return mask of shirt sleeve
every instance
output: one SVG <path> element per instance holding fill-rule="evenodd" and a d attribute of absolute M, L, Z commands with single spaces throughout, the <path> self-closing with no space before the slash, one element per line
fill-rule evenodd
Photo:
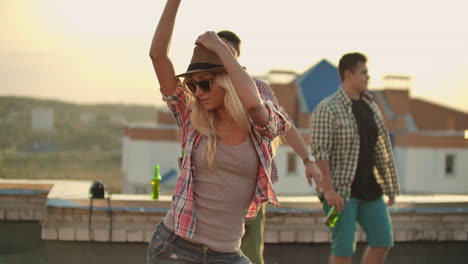
<path fill-rule="evenodd" d="M 374 111 L 377 117 L 377 123 L 379 130 L 379 136 L 377 140 L 376 153 L 376 166 L 378 170 L 384 181 L 383 186 L 383 191 L 385 195 L 392 196 L 396 196 L 400 194 L 400 189 L 398 177 L 396 167 L 394 155 L 390 138 L 382 115 L 377 105 L 373 103 L 373 108 L 377 110 Z"/>
<path fill-rule="evenodd" d="M 334 120 L 334 116 L 327 106 L 319 104 L 311 116 L 311 152 L 319 161 L 322 160 L 326 161 L 330 160 L 331 153 L 333 144 Z"/>
<path fill-rule="evenodd" d="M 393 152 L 388 134 L 386 131 L 381 137 L 378 141 L 384 141 L 381 143 L 383 150 L 377 151 L 377 159 L 376 164 L 380 174 L 382 175 L 384 180 L 383 189 L 384 194 L 394 197 L 400 194 L 400 189 L 399 184 Z"/>
<path fill-rule="evenodd" d="M 255 83 L 262 99 L 265 101 L 269 101 L 268 100 L 272 101 L 274 105 L 278 106 L 278 109 L 289 122 L 292 122 L 290 117 L 286 112 L 283 107 L 280 106 L 278 101 L 273 91 L 269 85 L 263 81 L 258 79 L 254 78 Z"/>
<path fill-rule="evenodd" d="M 253 125 L 256 130 L 265 137 L 268 138 L 273 139 L 278 136 L 284 136 L 286 130 L 290 127 L 290 123 L 278 109 L 276 105 L 274 105 L 272 101 L 268 100 L 264 102 L 267 109 L 269 113 L 269 118 L 267 124 L 264 126 L 257 125 L 250 121 Z"/>
<path fill-rule="evenodd" d="M 182 128 L 189 117 L 189 112 L 186 104 L 187 96 L 182 88 L 182 86 L 178 85 L 175 91 L 172 95 L 166 96 L 163 95 L 163 101 L 165 101 L 168 107 L 175 119 L 178 125 L 178 126 Z"/>

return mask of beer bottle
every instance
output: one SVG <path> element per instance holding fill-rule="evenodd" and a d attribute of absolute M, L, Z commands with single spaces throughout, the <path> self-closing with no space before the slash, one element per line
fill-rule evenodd
<path fill-rule="evenodd" d="M 159 198 L 160 188 L 160 182 L 162 178 L 161 177 L 159 170 L 159 166 L 157 163 L 155 166 L 154 172 L 151 183 L 152 187 L 152 191 L 151 196 L 152 200 L 158 199 Z"/>

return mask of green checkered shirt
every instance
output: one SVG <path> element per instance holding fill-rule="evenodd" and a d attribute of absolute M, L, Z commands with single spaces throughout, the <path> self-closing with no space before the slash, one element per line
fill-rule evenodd
<path fill-rule="evenodd" d="M 318 105 L 312 114 L 311 121 L 311 146 L 312 154 L 319 160 L 329 161 L 330 170 L 333 186 L 338 194 L 343 195 L 346 193 L 351 193 L 351 186 L 354 179 L 358 163 L 360 140 L 357 123 L 352 112 L 352 101 L 341 87 L 337 92 L 326 98 Z M 376 158 L 376 164 L 374 168 L 374 174 L 384 193 L 388 196 L 395 196 L 399 194 L 399 185 L 397 176 L 392 148 L 388 134 L 382 115 L 371 94 L 365 93 L 362 98 L 370 107 L 374 115 L 378 133 L 375 152 Z"/>

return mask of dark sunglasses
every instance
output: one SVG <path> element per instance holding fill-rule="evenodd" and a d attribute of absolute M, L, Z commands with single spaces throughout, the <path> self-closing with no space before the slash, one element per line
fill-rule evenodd
<path fill-rule="evenodd" d="M 211 82 L 215 79 L 209 79 L 207 80 L 201 80 L 197 82 L 192 80 L 188 81 L 186 84 L 191 93 L 194 94 L 196 93 L 196 89 L 197 87 L 201 89 L 202 91 L 206 93 L 211 91 Z"/>

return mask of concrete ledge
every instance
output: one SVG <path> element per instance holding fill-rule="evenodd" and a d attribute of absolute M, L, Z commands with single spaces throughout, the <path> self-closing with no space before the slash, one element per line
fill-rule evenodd
<path fill-rule="evenodd" d="M 84 181 L 22 181 L 0 180 L 0 221 L 41 221 L 43 240 L 115 242 L 146 242 L 150 240 L 155 227 L 166 214 L 170 206 L 171 196 L 163 196 L 153 202 L 148 195 L 112 195 L 111 199 L 88 199 L 88 192 L 92 182 Z M 437 195 L 425 196 L 398 196 L 397 204 L 390 209 L 394 230 L 395 242 L 420 241 L 468 241 L 468 196 L 458 195 Z M 330 241 L 330 230 L 323 224 L 324 216 L 321 203 L 316 197 L 279 197 L 282 208 L 267 207 L 265 230 L 265 243 L 321 243 Z M 358 241 L 366 241 L 365 233 L 358 227 L 356 235 Z"/>
<path fill-rule="evenodd" d="M 47 200 L 47 196 L 49 191 L 53 186 L 55 182 L 49 181 L 12 180 L 6 180 L 0 179 L 0 220 L 11 221 L 40 221 L 44 218 L 45 208 L 45 204 Z"/>

